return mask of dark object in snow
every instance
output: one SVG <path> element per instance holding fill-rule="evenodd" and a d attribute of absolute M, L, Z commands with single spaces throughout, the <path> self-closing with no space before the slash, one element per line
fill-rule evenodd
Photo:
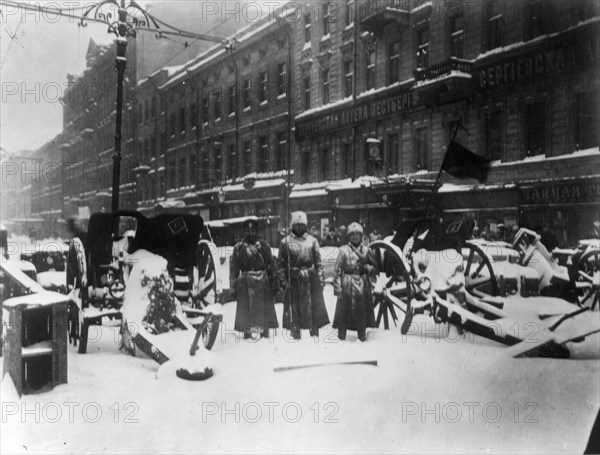
<path fill-rule="evenodd" d="M 296 369 L 315 367 L 324 366 L 347 365 L 367 365 L 378 366 L 378 360 L 362 360 L 360 361 L 347 361 L 320 363 L 311 364 L 295 365 L 275 367 L 273 372 L 279 372 L 288 371 Z"/>
<path fill-rule="evenodd" d="M 176 372 L 177 377 L 187 380 L 196 381 L 200 381 L 205 380 L 213 376 L 213 370 L 207 367 L 201 372 L 195 372 L 191 373 L 187 370 L 182 368 L 178 369 Z"/>

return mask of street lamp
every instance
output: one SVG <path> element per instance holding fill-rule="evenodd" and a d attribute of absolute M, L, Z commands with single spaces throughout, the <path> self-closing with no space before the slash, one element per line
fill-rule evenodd
<path fill-rule="evenodd" d="M 111 211 L 117 211 L 119 207 L 119 198 L 122 136 L 121 127 L 122 123 L 123 89 L 124 75 L 127 65 L 126 54 L 128 37 L 137 37 L 136 30 L 154 31 L 160 39 L 164 35 L 176 35 L 182 37 L 200 39 L 221 43 L 233 48 L 235 42 L 215 37 L 187 32 L 176 29 L 154 18 L 133 0 L 104 0 L 87 8 L 80 19 L 80 26 L 87 26 L 86 20 L 108 23 L 108 33 L 113 33 L 116 37 L 116 59 L 117 81 L 116 113 L 114 150 L 113 157 L 113 173 Z M 161 29 L 159 24 L 171 28 L 172 30 Z M 117 20 L 113 21 L 116 16 Z"/>

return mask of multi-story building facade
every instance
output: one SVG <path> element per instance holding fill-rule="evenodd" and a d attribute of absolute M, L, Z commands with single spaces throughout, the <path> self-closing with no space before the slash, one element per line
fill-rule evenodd
<path fill-rule="evenodd" d="M 274 241 L 276 231 L 286 224 L 288 209 L 307 210 L 311 224 L 346 224 L 355 219 L 387 233 L 404 217 L 420 215 L 430 199 L 450 138 L 493 161 L 486 185 L 473 180 L 458 181 L 443 172 L 439 190 L 432 199 L 446 217 L 472 216 L 480 223 L 518 224 L 535 228 L 548 221 L 566 245 L 586 235 L 592 221 L 599 218 L 600 164 L 598 119 L 600 14 L 597 1 L 509 0 L 448 1 L 396 0 L 323 0 L 285 6 L 232 36 L 240 42 L 232 51 L 216 45 L 180 67 L 164 67 L 139 81 L 132 96 L 129 131 L 133 187 L 125 206 L 149 212 L 172 207 L 200 214 L 211 220 L 257 215 L 273 222 L 267 238 Z M 87 123 L 77 124 L 66 108 L 76 150 L 68 156 L 82 158 L 85 128 L 100 129 Z M 65 197 L 86 197 L 88 189 L 70 187 L 76 183 L 64 181 Z M 107 132 L 115 125 L 106 112 Z M 110 181 L 101 186 L 109 191 Z"/>
<path fill-rule="evenodd" d="M 306 95 L 298 107 L 295 125 L 299 175 L 309 181 L 333 177 L 370 175 L 383 178 L 362 183 L 362 189 L 345 190 L 338 184 L 329 185 L 329 205 L 338 224 L 359 218 L 382 229 L 389 230 L 410 207 L 424 208 L 429 190 L 419 180 L 435 180 L 451 137 L 457 129 L 457 141 L 494 161 L 487 185 L 465 185 L 446 177 L 437 199 L 447 216 L 473 216 L 480 222 L 519 224 L 535 227 L 549 221 L 566 244 L 575 241 L 598 215 L 599 166 L 598 93 L 598 49 L 599 15 L 597 2 L 513 1 L 404 1 L 350 2 L 322 2 L 317 10 L 306 12 L 297 30 L 297 79 L 305 81 Z"/>

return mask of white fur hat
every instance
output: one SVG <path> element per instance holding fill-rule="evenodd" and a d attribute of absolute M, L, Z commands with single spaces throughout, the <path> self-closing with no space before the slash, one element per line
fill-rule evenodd
<path fill-rule="evenodd" d="M 362 225 L 356 222 L 353 222 L 348 226 L 347 231 L 348 235 L 349 235 L 353 233 L 358 233 L 362 235 L 364 234 L 364 231 Z"/>
<path fill-rule="evenodd" d="M 302 224 L 307 225 L 307 216 L 305 212 L 300 211 L 296 211 L 291 214 L 291 225 L 298 224 Z"/>

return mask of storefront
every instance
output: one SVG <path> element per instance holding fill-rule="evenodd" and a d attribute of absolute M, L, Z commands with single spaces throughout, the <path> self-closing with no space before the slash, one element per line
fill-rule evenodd
<path fill-rule="evenodd" d="M 519 185 L 518 192 L 519 224 L 537 230 L 541 228 L 544 223 L 548 223 L 558 239 L 560 247 L 575 246 L 580 239 L 592 237 L 593 229 L 593 222 L 600 219 L 600 175 L 588 176 L 589 177 L 556 179 L 543 182 L 525 182 Z"/>

